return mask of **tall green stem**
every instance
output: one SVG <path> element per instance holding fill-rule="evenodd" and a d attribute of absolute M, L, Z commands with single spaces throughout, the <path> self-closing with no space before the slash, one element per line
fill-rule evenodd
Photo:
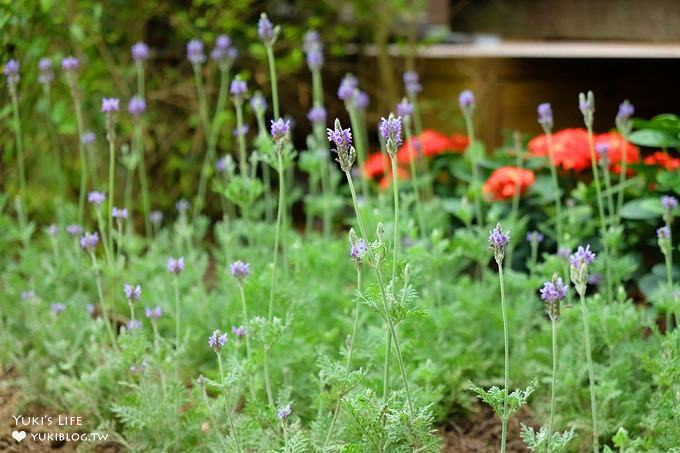
<path fill-rule="evenodd" d="M 598 442 L 597 419 L 597 411 L 595 387 L 594 369 L 592 361 L 591 350 L 589 326 L 589 314 L 586 306 L 584 294 L 580 294 L 580 298 L 584 333 L 585 347 L 589 377 L 589 383 L 591 399 L 592 431 L 593 451 L 597 453 L 599 452 Z"/>
<path fill-rule="evenodd" d="M 627 143 L 625 137 L 622 132 L 621 137 L 621 157 L 622 161 L 621 170 L 619 181 L 619 191 L 617 203 L 616 217 L 619 224 L 621 220 L 621 215 L 620 215 L 624 200 L 625 196 L 625 184 L 627 176 L 627 156 L 626 147 Z"/>
<path fill-rule="evenodd" d="M 100 303 L 103 316 L 107 331 L 109 335 L 112 345 L 116 349 L 118 349 L 116 339 L 113 331 L 108 313 L 108 310 L 105 303 L 103 293 L 100 274 L 100 269 L 94 252 L 90 252 L 91 257 L 95 274 L 96 284 Z"/>
<path fill-rule="evenodd" d="M 136 146 L 139 158 L 140 165 L 139 170 L 140 184 L 142 191 L 142 202 L 146 236 L 149 240 L 152 236 L 152 228 L 150 218 L 150 202 L 149 191 L 145 161 L 145 154 L 141 124 L 135 123 L 134 127 L 135 131 Z"/>
<path fill-rule="evenodd" d="M 350 117 L 351 126 L 356 145 L 357 159 L 361 182 L 362 194 L 365 200 L 368 201 L 369 192 L 367 179 L 364 171 L 365 153 L 364 142 L 363 138 L 364 136 L 356 107 L 347 102 L 346 107 Z"/>
<path fill-rule="evenodd" d="M 508 410 L 509 365 L 509 337 L 506 305 L 505 296 L 503 272 L 503 266 L 499 261 L 498 266 L 501 298 L 504 338 L 504 395 L 502 423 L 501 453 L 505 453 L 506 445 L 507 432 Z"/>
<path fill-rule="evenodd" d="M 179 284 L 179 280 L 176 274 L 173 278 L 173 282 L 175 299 L 175 318 L 176 324 L 176 348 L 178 351 L 180 344 L 180 332 L 181 318 L 180 320 L 181 314 L 180 305 Z"/>
<path fill-rule="evenodd" d="M 219 352 L 217 352 L 219 371 L 221 380 L 220 384 L 223 392 L 224 401 L 225 405 L 225 410 L 230 427 L 238 452 L 242 452 L 243 451 L 240 443 L 239 438 L 232 419 L 231 410 L 229 406 L 227 392 L 224 382 L 224 375 L 222 361 L 221 356 Z"/>
<path fill-rule="evenodd" d="M 81 226 L 84 222 L 84 209 L 87 186 L 87 175 L 88 169 L 84 146 L 82 139 L 84 131 L 84 125 L 82 112 L 82 108 L 74 74 L 67 74 L 67 75 L 72 98 L 76 115 L 78 136 L 77 139 L 79 149 L 80 163 L 80 188 L 78 210 L 78 219 Z"/>
<path fill-rule="evenodd" d="M 272 45 L 265 45 L 267 53 L 268 64 L 269 68 L 270 76 L 270 80 L 272 96 L 273 112 L 274 119 L 280 118 L 279 106 L 278 87 L 276 68 L 276 65 Z"/>
<path fill-rule="evenodd" d="M 550 161 L 549 165 L 553 187 L 555 192 L 555 202 L 556 222 L 557 242 L 558 248 L 564 239 L 562 226 L 563 218 L 561 212 L 561 193 L 557 175 L 554 157 L 553 139 L 552 134 L 549 130 L 546 135 L 547 139 L 549 156 Z"/>
<path fill-rule="evenodd" d="M 475 139 L 474 132 L 471 115 L 466 113 L 464 116 L 469 143 L 466 153 L 471 153 L 470 159 L 472 174 L 472 188 L 471 193 L 474 199 L 475 213 L 478 226 L 483 226 L 483 220 L 481 204 L 479 191 L 480 185 L 479 171 L 478 166 L 476 150 L 474 148 Z"/>
<path fill-rule="evenodd" d="M 418 174 L 415 163 L 416 159 L 416 153 L 414 148 L 412 139 L 410 121 L 405 121 L 406 125 L 405 130 L 406 141 L 409 147 L 409 162 L 413 188 L 416 202 L 416 211 L 421 239 L 425 239 L 425 225 L 423 215 L 421 198 L 420 193 L 420 184 L 418 178 Z M 397 179 L 394 175 L 393 179 Z"/>
<path fill-rule="evenodd" d="M 22 204 L 26 203 L 26 183 L 24 163 L 23 145 L 19 109 L 18 98 L 15 84 L 10 81 L 10 91 L 14 121 L 15 138 L 16 142 L 17 155 L 19 178 L 19 200 L 17 204 L 17 216 L 22 233 L 22 240 L 25 245 L 27 240 L 24 236 L 27 222 Z"/>
<path fill-rule="evenodd" d="M 239 283 L 239 290 L 242 306 L 242 310 L 243 320 L 244 324 L 247 324 L 249 319 L 247 309 L 246 299 L 244 291 L 243 284 Z M 249 338 L 250 336 L 247 331 L 246 338 L 246 349 L 248 362 L 250 362 L 251 356 L 250 342 Z"/>
<path fill-rule="evenodd" d="M 552 366 L 551 393 L 550 414 L 548 432 L 548 441 L 549 443 L 552 436 L 555 402 L 555 387 L 557 368 L 557 337 L 556 320 L 551 316 L 552 338 Z"/>
<path fill-rule="evenodd" d="M 113 253 L 113 219 L 112 214 L 114 199 L 115 162 L 115 145 L 113 137 L 108 137 L 109 147 L 109 170 L 108 193 L 108 208 L 107 217 L 109 248 Z M 115 126 L 111 125 L 112 129 Z"/>
<path fill-rule="evenodd" d="M 245 135 L 243 129 L 243 117 L 242 104 L 240 101 L 235 103 L 235 107 L 237 120 L 237 126 L 239 149 L 239 166 L 240 172 L 242 177 L 247 177 L 248 173 L 248 166 L 246 154 L 246 150 Z"/>

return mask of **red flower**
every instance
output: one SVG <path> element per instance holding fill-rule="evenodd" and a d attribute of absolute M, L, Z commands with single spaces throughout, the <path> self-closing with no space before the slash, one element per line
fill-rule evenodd
<path fill-rule="evenodd" d="M 643 159 L 643 163 L 647 165 L 656 165 L 662 167 L 668 171 L 672 171 L 680 168 L 680 158 L 675 158 L 671 156 L 667 153 L 662 151 L 657 151 L 652 154 L 648 156 Z"/>
<path fill-rule="evenodd" d="M 391 166 L 389 158 L 387 155 L 383 155 L 380 151 L 369 155 L 364 165 L 364 173 L 367 178 L 375 178 L 384 174 Z"/>
<path fill-rule="evenodd" d="M 389 189 L 391 185 L 392 181 L 392 175 L 390 171 L 386 176 L 382 177 L 379 183 L 379 187 L 383 190 Z M 407 170 L 397 166 L 397 174 L 398 180 L 406 180 L 410 179 L 410 174 Z"/>
<path fill-rule="evenodd" d="M 432 157 L 443 153 L 447 151 L 461 152 L 466 149 L 469 142 L 466 136 L 459 134 L 455 134 L 449 137 L 431 129 L 426 129 L 413 140 L 407 140 L 398 151 L 397 156 L 399 164 L 408 164 L 413 156 L 415 156 L 417 147 L 420 146 L 420 150 L 424 156 Z"/>
<path fill-rule="evenodd" d="M 588 139 L 587 130 L 580 128 L 568 128 L 560 131 L 552 135 L 553 143 L 553 163 L 557 166 L 561 167 L 566 170 L 581 171 L 591 166 L 590 149 Z M 543 157 L 549 155 L 547 135 L 540 135 L 535 137 L 529 142 L 528 147 L 532 155 L 538 157 Z"/>
<path fill-rule="evenodd" d="M 625 155 L 628 163 L 636 163 L 640 161 L 639 148 L 632 144 L 624 141 L 621 135 L 617 132 L 598 134 L 595 138 L 595 146 L 602 143 L 607 143 L 609 146 L 609 150 L 608 154 L 610 162 L 610 167 L 615 173 L 620 173 L 623 156 L 622 148 L 625 148 Z"/>
<path fill-rule="evenodd" d="M 483 186 L 483 192 L 495 200 L 505 200 L 511 198 L 515 195 L 517 187 L 522 195 L 528 188 L 534 184 L 535 180 L 535 176 L 533 171 L 511 166 L 506 166 L 494 170 L 490 176 L 485 182 Z"/>

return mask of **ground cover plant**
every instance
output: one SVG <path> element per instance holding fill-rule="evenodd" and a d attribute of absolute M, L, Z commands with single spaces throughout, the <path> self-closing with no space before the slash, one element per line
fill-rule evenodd
<path fill-rule="evenodd" d="M 668 150 L 680 146 L 680 119 L 668 113 L 649 120 L 635 119 L 633 104 L 623 101 L 609 133 L 595 133 L 595 94 L 583 92 L 573 103 L 582 112 L 585 127 L 554 131 L 552 105 L 543 102 L 536 110 L 543 133 L 527 142 L 517 133 L 507 147 L 489 153 L 474 135 L 475 95 L 467 89 L 458 96 L 466 133 L 447 136 L 424 126 L 419 107 L 420 82 L 416 72 L 403 73 L 404 99 L 370 131 L 366 113 L 367 98 L 353 74 L 345 75 L 336 92 L 347 110 L 338 119 L 327 116 L 323 85 L 324 47 L 318 32 L 309 30 L 301 44 L 309 70 L 313 106 L 307 115 L 311 128 L 303 144 L 293 142 L 292 123 L 278 97 L 277 54 L 282 29 L 263 14 L 255 26 L 269 75 L 260 85 L 239 70 L 238 50 L 228 35 L 218 35 L 210 52 L 198 38 L 186 43 L 187 64 L 191 66 L 201 140 L 198 179 L 170 213 L 157 210 L 145 158 L 146 136 L 154 105 L 145 98 L 145 76 L 153 49 L 141 42 L 131 48 L 135 92 L 126 100 L 113 92 L 101 97 L 101 118 L 86 118 L 79 78 L 88 66 L 75 57 L 33 59 L 20 51 L 3 65 L 6 91 L 5 126 L 15 134 L 5 139 L 3 160 L 13 169 L 0 194 L 2 293 L 0 325 L 2 385 L 20 392 L 21 401 L 6 418 L 5 446 L 38 441 L 35 414 L 68 414 L 84 421 L 62 426 L 70 441 L 92 449 L 108 447 L 132 451 L 439 451 L 447 425 L 489 406 L 501 424 L 499 437 L 489 448 L 502 451 L 675 451 L 680 443 L 680 291 L 677 282 L 678 159 Z M 54 221 L 39 225 L 31 215 L 40 208 L 27 202 L 33 173 L 25 152 L 35 141 L 21 129 L 37 115 L 20 99 L 29 88 L 22 77 L 29 65 L 36 67 L 44 104 L 50 102 L 52 86 L 65 83 L 77 132 L 76 168 L 68 168 L 59 150 L 59 133 L 46 115 L 47 150 L 55 177 L 66 185 L 66 172 L 77 171 L 79 184 L 74 198 L 59 183 L 43 198 Z M 513 419 L 520 419 L 522 445 L 508 433 Z M 219 80 L 216 97 L 205 90 L 206 73 Z M 217 145 L 224 134 L 233 137 L 234 149 L 227 154 Z M 204 215 L 209 202 L 219 205 L 219 219 Z M 234 130 L 224 130 L 226 111 L 235 117 Z M 87 126 L 101 120 L 105 127 L 92 133 Z M 97 134 L 105 138 L 106 150 L 97 148 Z"/>

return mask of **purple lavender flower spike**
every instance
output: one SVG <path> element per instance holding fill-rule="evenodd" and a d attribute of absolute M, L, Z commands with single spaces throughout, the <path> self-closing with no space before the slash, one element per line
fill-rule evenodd
<path fill-rule="evenodd" d="M 416 72 L 412 71 L 406 71 L 403 75 L 403 80 L 406 92 L 409 96 L 413 96 L 422 91 L 422 86 L 419 81 L 419 76 Z"/>
<path fill-rule="evenodd" d="M 316 49 L 322 49 L 323 47 L 318 31 L 314 30 L 308 30 L 305 34 L 303 41 L 303 49 L 306 53 Z"/>
<path fill-rule="evenodd" d="M 218 35 L 215 41 L 215 45 L 210 54 L 212 60 L 216 61 L 220 65 L 220 69 L 224 70 L 228 69 L 235 58 L 236 55 L 231 52 L 232 48 L 231 46 L 232 42 L 230 37 L 226 35 Z"/>
<path fill-rule="evenodd" d="M 91 233 L 86 232 L 80 238 L 80 245 L 83 250 L 92 252 L 97 245 L 99 241 L 99 236 L 97 232 Z"/>
<path fill-rule="evenodd" d="M 368 107 L 370 103 L 370 99 L 369 95 L 365 92 L 361 90 L 357 90 L 355 98 L 354 101 L 354 105 L 360 110 L 365 111 Z"/>
<path fill-rule="evenodd" d="M 531 243 L 538 243 L 543 242 L 544 238 L 544 236 L 541 232 L 537 231 L 532 231 L 527 233 L 527 241 Z"/>
<path fill-rule="evenodd" d="M 20 78 L 19 72 L 20 68 L 20 65 L 18 61 L 14 59 L 10 59 L 5 65 L 4 70 L 4 74 L 6 77 L 9 84 L 15 84 L 19 82 Z"/>
<path fill-rule="evenodd" d="M 94 205 L 98 206 L 102 204 L 105 200 L 106 198 L 106 194 L 102 192 L 97 191 L 93 191 L 88 193 L 88 202 Z"/>
<path fill-rule="evenodd" d="M 114 113 L 119 111 L 119 106 L 120 102 L 118 98 L 103 98 L 102 101 L 101 111 L 104 113 Z"/>
<path fill-rule="evenodd" d="M 342 80 L 339 86 L 338 91 L 338 97 L 342 100 L 346 102 L 350 101 L 353 99 L 358 88 L 358 82 L 356 78 L 351 74 L 346 74 Z"/>
<path fill-rule="evenodd" d="M 326 122 L 326 111 L 323 107 L 318 106 L 311 108 L 307 114 L 308 119 L 311 123 L 316 124 L 324 125 Z"/>
<path fill-rule="evenodd" d="M 91 316 L 95 313 L 95 306 L 92 304 L 90 303 L 86 305 L 86 309 L 87 313 Z"/>
<path fill-rule="evenodd" d="M 570 257 L 571 266 L 575 268 L 579 268 L 584 265 L 588 265 L 593 263 L 597 255 L 590 250 L 590 246 L 589 244 L 584 248 L 583 246 L 579 246 L 576 252 Z"/>
<path fill-rule="evenodd" d="M 126 299 L 130 302 L 134 302 L 138 301 L 141 297 L 142 289 L 140 285 L 135 285 L 135 286 L 126 283 L 123 288 Z"/>
<path fill-rule="evenodd" d="M 260 39 L 265 45 L 270 46 L 275 42 L 276 38 L 276 32 L 274 26 L 265 13 L 261 13 L 258 23 L 258 35 Z"/>
<path fill-rule="evenodd" d="M 185 265 L 184 256 L 179 258 L 168 258 L 166 266 L 168 271 L 176 275 L 180 274 L 184 269 Z"/>
<path fill-rule="evenodd" d="M 47 231 L 49 236 L 54 237 L 58 234 L 58 228 L 55 224 L 51 224 L 48 228 Z"/>
<path fill-rule="evenodd" d="M 292 405 L 288 404 L 287 405 L 281 408 L 277 411 L 277 416 L 282 422 L 288 418 L 292 412 L 291 406 Z"/>
<path fill-rule="evenodd" d="M 69 56 L 62 59 L 61 65 L 63 70 L 67 72 L 73 72 L 79 69 L 80 63 L 78 59 L 72 56 Z"/>
<path fill-rule="evenodd" d="M 661 227 L 656 230 L 657 236 L 659 240 L 666 240 L 670 239 L 671 235 L 670 229 L 668 225 Z"/>
<path fill-rule="evenodd" d="M 137 320 L 129 320 L 126 324 L 126 330 L 129 331 L 140 329 L 142 328 L 142 325 L 141 321 Z"/>
<path fill-rule="evenodd" d="M 186 47 L 188 60 L 194 65 L 198 65 L 202 64 L 206 61 L 206 57 L 204 51 L 204 46 L 203 42 L 197 39 L 193 39 L 188 42 Z"/>
<path fill-rule="evenodd" d="M 230 93 L 234 102 L 239 103 L 245 99 L 247 90 L 247 83 L 238 76 L 231 82 L 230 89 Z"/>
<path fill-rule="evenodd" d="M 334 129 L 327 128 L 327 135 L 329 142 L 333 142 L 337 148 L 331 150 L 339 156 L 335 159 L 340 165 L 342 170 L 347 173 L 351 171 L 357 153 L 352 145 L 352 137 L 350 129 L 343 129 L 337 117 L 334 124 Z"/>
<path fill-rule="evenodd" d="M 144 99 L 139 96 L 135 96 L 130 99 L 128 106 L 128 111 L 132 116 L 138 117 L 145 113 L 146 109 L 146 103 Z"/>
<path fill-rule="evenodd" d="M 208 340 L 208 346 L 212 349 L 217 353 L 219 353 L 224 345 L 226 344 L 227 340 L 227 333 L 222 333 L 219 329 L 214 331 Z"/>
<path fill-rule="evenodd" d="M 324 57 L 322 51 L 319 49 L 312 49 L 306 54 L 306 58 L 307 64 L 310 70 L 313 71 L 321 69 L 324 63 Z"/>
<path fill-rule="evenodd" d="M 54 303 L 52 304 L 51 305 L 51 310 L 53 314 L 58 315 L 64 312 L 66 308 L 65 304 L 59 303 Z"/>
<path fill-rule="evenodd" d="M 334 129 L 327 128 L 327 134 L 329 142 L 333 142 L 338 149 L 343 148 L 347 148 L 352 145 L 352 137 L 350 128 L 344 129 L 337 127 Z"/>
<path fill-rule="evenodd" d="M 661 203 L 664 209 L 668 211 L 673 211 L 678 205 L 678 199 L 672 196 L 666 195 L 665 195 L 661 197 Z"/>
<path fill-rule="evenodd" d="M 127 219 L 128 219 L 128 212 L 127 208 L 121 208 L 113 207 L 112 210 L 112 218 L 120 220 Z"/>
<path fill-rule="evenodd" d="M 145 315 L 148 319 L 153 320 L 151 321 L 156 320 L 162 316 L 162 311 L 161 307 L 157 305 L 155 308 L 148 307 L 145 307 Z"/>
<path fill-rule="evenodd" d="M 249 274 L 249 264 L 244 262 L 239 259 L 230 265 L 230 271 L 233 277 L 235 278 L 242 284 L 245 279 Z"/>
<path fill-rule="evenodd" d="M 402 99 L 402 101 L 401 102 L 397 104 L 397 115 L 404 118 L 413 116 L 413 104 L 412 104 L 406 99 Z"/>
<path fill-rule="evenodd" d="M 553 302 L 561 300 L 565 298 L 568 290 L 568 284 L 566 287 L 564 284 L 562 278 L 557 277 L 554 281 L 545 282 L 543 288 L 540 289 L 541 299 L 548 302 Z"/>
<path fill-rule="evenodd" d="M 22 301 L 26 301 L 31 300 L 35 298 L 35 292 L 32 290 L 28 290 L 26 291 L 22 291 L 20 296 Z"/>
<path fill-rule="evenodd" d="M 385 142 L 388 153 L 395 155 L 402 142 L 402 124 L 401 117 L 395 117 L 391 114 L 387 119 L 381 118 L 379 129 L 380 135 Z"/>
<path fill-rule="evenodd" d="M 231 47 L 232 41 L 230 37 L 226 35 L 222 34 L 223 35 L 218 35 L 215 41 L 215 48 L 217 48 L 225 51 L 229 48 Z"/>
<path fill-rule="evenodd" d="M 569 260 L 571 253 L 571 249 L 570 249 L 566 247 L 560 247 L 558 250 L 557 255 L 563 259 L 565 260 Z"/>
<path fill-rule="evenodd" d="M 635 111 L 634 107 L 628 100 L 624 100 L 619 106 L 617 114 L 616 119 L 620 121 L 626 121 L 630 119 L 633 115 Z"/>
<path fill-rule="evenodd" d="M 257 114 L 261 114 L 265 112 L 267 108 L 267 103 L 265 99 L 262 95 L 260 91 L 256 91 L 254 95 L 251 97 L 250 102 L 251 109 Z"/>
<path fill-rule="evenodd" d="M 537 111 L 538 115 L 538 122 L 542 127 L 545 133 L 547 133 L 551 131 L 553 127 L 553 114 L 551 104 L 547 102 L 545 102 L 538 105 Z"/>
<path fill-rule="evenodd" d="M 149 49 L 148 45 L 141 41 L 134 44 L 131 48 L 131 54 L 133 59 L 137 62 L 142 62 L 148 59 L 149 55 Z"/>
<path fill-rule="evenodd" d="M 82 228 L 80 225 L 76 224 L 71 224 L 66 227 L 66 229 L 67 233 L 72 236 L 76 236 L 80 234 L 82 232 Z"/>
<path fill-rule="evenodd" d="M 604 167 L 608 167 L 610 162 L 609 157 L 610 146 L 609 143 L 601 142 L 603 143 L 597 143 L 595 147 L 596 153 L 599 158 L 600 165 Z"/>
<path fill-rule="evenodd" d="M 366 242 L 363 238 L 359 238 L 355 243 L 351 245 L 350 252 L 350 256 L 356 261 L 362 260 L 368 249 Z"/>
<path fill-rule="evenodd" d="M 158 210 L 153 210 L 149 215 L 150 221 L 158 227 L 161 223 L 163 219 L 163 214 L 162 212 Z"/>
<path fill-rule="evenodd" d="M 53 66 L 52 59 L 44 57 L 39 60 L 38 66 L 39 70 L 39 75 L 38 80 L 40 84 L 46 87 L 52 82 L 54 78 Z"/>
<path fill-rule="evenodd" d="M 231 330 L 232 334 L 236 336 L 238 338 L 244 337 L 246 334 L 246 330 L 245 326 L 241 325 L 242 326 L 232 326 Z"/>
<path fill-rule="evenodd" d="M 475 99 L 474 95 L 472 91 L 466 89 L 461 92 L 458 99 L 460 108 L 465 112 L 471 111 L 475 106 Z"/>
<path fill-rule="evenodd" d="M 275 143 L 279 143 L 286 138 L 290 130 L 290 120 L 285 120 L 280 118 L 275 121 L 271 119 L 271 135 Z"/>
<path fill-rule="evenodd" d="M 506 246 L 510 243 L 510 231 L 504 232 L 503 233 L 502 228 L 499 222 L 496 227 L 489 232 L 489 249 L 494 253 L 494 257 L 500 267 L 503 260 Z"/>
<path fill-rule="evenodd" d="M 180 214 L 185 214 L 189 208 L 190 206 L 189 201 L 183 198 L 176 202 L 175 206 L 177 210 Z"/>
<path fill-rule="evenodd" d="M 84 132 L 81 138 L 81 140 L 83 144 L 88 145 L 94 143 L 96 139 L 96 135 L 94 132 L 90 131 L 85 131 L 87 132 Z"/>

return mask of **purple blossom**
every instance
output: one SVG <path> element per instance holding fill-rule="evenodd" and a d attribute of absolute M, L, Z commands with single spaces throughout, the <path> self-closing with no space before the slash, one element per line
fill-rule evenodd
<path fill-rule="evenodd" d="M 194 65 L 199 65 L 205 63 L 206 57 L 204 51 L 204 43 L 197 39 L 192 39 L 186 44 L 187 56 L 188 60 Z"/>
<path fill-rule="evenodd" d="M 81 138 L 82 143 L 86 145 L 92 144 L 96 140 L 96 136 L 94 132 L 90 131 L 85 131 L 87 132 L 84 132 Z"/>
<path fill-rule="evenodd" d="M 51 58 L 44 57 L 39 60 L 38 66 L 39 70 L 39 75 L 38 80 L 40 84 L 44 85 L 48 85 L 54 80 L 53 64 Z"/>
<path fill-rule="evenodd" d="M 93 191 L 88 193 L 88 202 L 95 205 L 99 206 L 100 205 L 104 202 L 106 198 L 106 194 L 102 192 L 97 191 Z"/>
<path fill-rule="evenodd" d="M 290 120 L 285 120 L 280 118 L 275 121 L 271 119 L 271 127 L 270 129 L 271 135 L 275 142 L 279 142 L 284 139 L 287 135 L 290 129 Z"/>
<path fill-rule="evenodd" d="M 320 106 L 316 106 L 309 110 L 307 117 L 310 122 L 314 124 L 325 124 L 327 116 L 324 108 Z"/>
<path fill-rule="evenodd" d="M 128 212 L 127 208 L 121 208 L 113 207 L 112 210 L 112 218 L 121 220 L 123 219 L 127 219 L 128 217 Z"/>
<path fill-rule="evenodd" d="M 315 30 L 308 30 L 305 34 L 303 41 L 303 49 L 305 52 L 309 52 L 313 50 L 320 50 L 323 48 L 323 44 L 321 42 L 319 33 Z"/>
<path fill-rule="evenodd" d="M 582 246 L 578 246 L 576 253 L 572 254 L 570 258 L 571 266 L 575 268 L 579 268 L 583 265 L 588 265 L 592 263 L 596 258 L 596 254 L 590 250 L 590 245 L 588 244 L 585 248 Z"/>
<path fill-rule="evenodd" d="M 183 198 L 176 202 L 175 206 L 177 210 L 180 214 L 182 214 L 186 213 L 189 208 L 190 205 L 188 200 L 187 200 Z"/>
<path fill-rule="evenodd" d="M 266 111 L 267 107 L 267 103 L 264 97 L 258 90 L 250 99 L 250 105 L 253 111 L 260 114 Z"/>
<path fill-rule="evenodd" d="M 545 282 L 543 287 L 540 291 L 541 299 L 547 302 L 554 302 L 559 301 L 565 298 L 568 290 L 568 286 L 565 286 L 562 279 L 558 277 L 552 281 Z"/>
<path fill-rule="evenodd" d="M 541 232 L 537 231 L 532 231 L 527 233 L 527 240 L 531 243 L 539 243 L 543 242 L 544 238 L 544 236 Z"/>
<path fill-rule="evenodd" d="M 262 13 L 259 19 L 258 24 L 258 35 L 263 43 L 266 45 L 272 45 L 275 38 L 274 26 L 265 13 Z"/>
<path fill-rule="evenodd" d="M 351 100 L 354 98 L 356 90 L 358 89 L 358 82 L 356 78 L 351 74 L 346 74 L 342 80 L 339 86 L 338 91 L 338 97 L 342 100 L 346 102 Z"/>
<path fill-rule="evenodd" d="M 61 64 L 63 70 L 68 72 L 72 72 L 77 70 L 78 68 L 79 70 L 80 63 L 78 59 L 72 56 L 68 56 L 68 57 L 63 58 Z"/>
<path fill-rule="evenodd" d="M 52 304 L 51 305 L 51 310 L 53 314 L 58 315 L 64 312 L 66 308 L 65 304 L 59 303 L 54 303 Z"/>
<path fill-rule="evenodd" d="M 48 235 L 55 238 L 58 233 L 58 228 L 55 224 L 51 224 L 48 228 L 47 231 Z"/>
<path fill-rule="evenodd" d="M 537 109 L 538 117 L 538 123 L 542 126 L 544 130 L 551 130 L 553 126 L 553 114 L 551 104 L 547 102 L 539 104 Z"/>
<path fill-rule="evenodd" d="M 4 70 L 4 75 L 6 76 L 8 83 L 13 84 L 18 83 L 20 79 L 19 71 L 20 65 L 18 61 L 14 59 L 10 59 L 5 65 Z"/>
<path fill-rule="evenodd" d="M 406 99 L 402 99 L 402 101 L 401 102 L 397 104 L 397 115 L 401 117 L 409 117 L 413 115 L 413 104 L 412 104 Z"/>
<path fill-rule="evenodd" d="M 595 148 L 598 156 L 600 160 L 600 164 L 606 167 L 609 165 L 609 155 L 610 147 L 609 143 L 603 142 L 596 144 Z"/>
<path fill-rule="evenodd" d="M 130 320 L 126 323 L 126 327 L 127 331 L 130 331 L 142 328 L 142 324 L 140 320 Z"/>
<path fill-rule="evenodd" d="M 158 210 L 154 210 L 149 214 L 149 218 L 151 222 L 157 226 L 159 226 L 163 219 L 163 214 L 162 212 Z"/>
<path fill-rule="evenodd" d="M 215 44 L 215 48 L 220 49 L 225 51 L 229 48 L 231 47 L 232 41 L 230 37 L 226 35 L 222 34 L 216 37 Z"/>
<path fill-rule="evenodd" d="M 333 129 L 327 128 L 327 135 L 329 142 L 333 142 L 338 149 L 345 149 L 349 148 L 352 144 L 352 136 L 350 128 L 345 129 L 339 128 Z"/>
<path fill-rule="evenodd" d="M 99 241 L 99 236 L 97 232 L 91 233 L 85 232 L 80 238 L 80 245 L 83 250 L 92 251 L 97 245 Z"/>
<path fill-rule="evenodd" d="M 22 291 L 20 295 L 22 301 L 26 301 L 31 300 L 35 298 L 35 292 L 32 290 L 28 290 L 26 291 Z"/>
<path fill-rule="evenodd" d="M 601 274 L 597 273 L 593 273 L 588 276 L 588 284 L 594 285 L 599 284 L 599 283 L 602 279 L 602 278 Z"/>
<path fill-rule="evenodd" d="M 661 197 L 661 203 L 664 209 L 668 210 L 666 211 L 671 211 L 675 209 L 678 205 L 678 199 L 672 196 L 666 195 L 665 195 Z"/>
<path fill-rule="evenodd" d="M 71 224 L 66 227 L 66 232 L 72 236 L 74 236 L 78 235 L 82 232 L 82 228 L 80 225 L 76 224 Z"/>
<path fill-rule="evenodd" d="M 368 107 L 370 102 L 370 98 L 368 94 L 361 90 L 356 91 L 356 96 L 354 101 L 354 105 L 359 109 L 363 111 L 365 111 Z"/>
<path fill-rule="evenodd" d="M 148 59 L 149 55 L 149 49 L 148 45 L 141 41 L 134 44 L 131 48 L 131 52 L 133 60 L 138 61 L 144 61 Z"/>
<path fill-rule="evenodd" d="M 403 75 L 403 79 L 405 90 L 408 95 L 414 95 L 422 91 L 422 86 L 419 81 L 419 75 L 414 71 L 406 71 Z"/>
<path fill-rule="evenodd" d="M 104 113 L 111 113 L 118 112 L 119 110 L 119 99 L 117 98 L 103 98 L 102 101 L 101 107 L 101 111 Z"/>
<path fill-rule="evenodd" d="M 128 104 L 128 112 L 132 115 L 137 117 L 142 115 L 146 110 L 146 102 L 142 97 L 138 96 L 133 96 L 130 100 Z"/>
<path fill-rule="evenodd" d="M 145 307 L 145 315 L 148 319 L 155 320 L 161 317 L 163 312 L 162 311 L 161 307 L 157 305 L 155 308 L 148 307 Z"/>
<path fill-rule="evenodd" d="M 616 118 L 619 121 L 626 121 L 631 118 L 635 111 L 634 107 L 628 100 L 624 100 L 620 105 L 617 113 Z"/>
<path fill-rule="evenodd" d="M 379 127 L 379 132 L 382 139 L 386 142 L 386 146 L 389 152 L 395 153 L 402 143 L 402 124 L 401 117 L 395 117 L 391 115 L 386 119 L 382 117 Z"/>
<path fill-rule="evenodd" d="M 245 124 L 240 127 L 241 128 L 238 127 L 234 128 L 232 132 L 235 137 L 246 136 L 249 131 L 249 125 Z"/>
<path fill-rule="evenodd" d="M 474 95 L 472 91 L 466 89 L 461 92 L 458 99 L 460 108 L 464 111 L 472 110 L 475 106 L 475 99 Z"/>
<path fill-rule="evenodd" d="M 668 225 L 661 227 L 656 230 L 657 236 L 659 240 L 666 240 L 670 239 L 670 235 L 671 235 L 670 229 Z"/>
<path fill-rule="evenodd" d="M 169 272 L 177 275 L 183 271 L 185 267 L 185 261 L 183 256 L 179 258 L 168 258 L 166 265 L 167 269 Z"/>
<path fill-rule="evenodd" d="M 123 288 L 126 299 L 130 302 L 134 302 L 138 301 L 141 297 L 142 291 L 140 284 L 135 286 L 126 283 Z"/>
<path fill-rule="evenodd" d="M 226 35 L 218 35 L 215 41 L 215 46 L 212 50 L 210 55 L 213 60 L 221 64 L 229 64 L 236 57 L 230 51 L 232 42 L 230 37 Z"/>
<path fill-rule="evenodd" d="M 233 277 L 237 279 L 241 284 L 249 274 L 249 264 L 244 262 L 240 260 L 237 260 L 230 265 L 230 271 Z"/>
<path fill-rule="evenodd" d="M 238 338 L 244 337 L 246 334 L 246 330 L 245 326 L 241 325 L 242 326 L 232 326 L 231 330 L 232 334 L 236 336 Z"/>
<path fill-rule="evenodd" d="M 313 70 L 318 70 L 323 66 L 324 62 L 324 57 L 322 51 L 319 49 L 312 49 L 306 54 L 306 58 L 307 64 L 310 70 L 315 71 Z"/>
<path fill-rule="evenodd" d="M 89 315 L 91 316 L 93 315 L 95 311 L 95 307 L 93 304 L 89 303 L 86 306 L 86 310 Z"/>
<path fill-rule="evenodd" d="M 222 157 L 217 160 L 215 165 L 217 172 L 222 173 L 226 172 L 227 166 L 227 162 L 226 157 Z"/>
<path fill-rule="evenodd" d="M 219 330 L 215 330 L 209 338 L 208 343 L 209 347 L 216 352 L 220 352 L 222 348 L 227 342 L 227 334 L 223 333 Z"/>
<path fill-rule="evenodd" d="M 488 239 L 489 243 L 489 250 L 493 251 L 497 261 L 502 261 L 504 255 L 505 247 L 509 244 L 510 240 L 510 231 L 504 232 L 503 233 L 502 228 L 500 222 L 494 229 L 490 230 Z"/>
<path fill-rule="evenodd" d="M 288 404 L 287 405 L 277 410 L 277 416 L 281 422 L 282 421 L 283 421 L 289 417 L 292 411 L 291 406 L 292 405 Z"/>
<path fill-rule="evenodd" d="M 355 243 L 351 245 L 350 252 L 350 256 L 356 261 L 361 261 L 368 249 L 366 242 L 363 238 L 359 238 Z"/>
<path fill-rule="evenodd" d="M 557 255 L 566 260 L 570 258 L 571 253 L 571 249 L 570 249 L 566 247 L 560 247 L 558 250 Z"/>
<path fill-rule="evenodd" d="M 247 90 L 247 83 L 238 76 L 231 82 L 230 89 L 230 93 L 235 103 L 236 102 L 241 102 L 245 97 Z"/>

